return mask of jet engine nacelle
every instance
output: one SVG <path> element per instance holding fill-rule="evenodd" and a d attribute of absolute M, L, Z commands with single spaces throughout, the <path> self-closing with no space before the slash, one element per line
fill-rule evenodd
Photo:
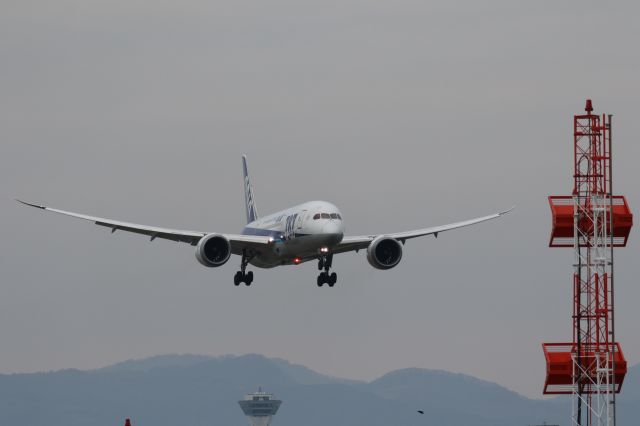
<path fill-rule="evenodd" d="M 383 236 L 379 236 L 370 243 L 367 249 L 367 261 L 375 268 L 385 270 L 390 269 L 398 265 L 402 257 L 403 252 L 401 243 L 395 239 Z"/>
<path fill-rule="evenodd" d="M 230 257 L 231 253 L 231 247 L 229 241 L 224 236 L 217 234 L 209 234 L 201 238 L 196 247 L 196 259 L 203 265 L 209 267 L 218 267 L 224 265 Z"/>

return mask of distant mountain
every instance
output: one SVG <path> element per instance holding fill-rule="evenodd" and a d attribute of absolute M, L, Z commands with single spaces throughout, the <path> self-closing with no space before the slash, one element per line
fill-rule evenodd
<path fill-rule="evenodd" d="M 569 412 L 568 403 L 560 403 L 556 400 L 530 400 L 496 384 L 465 375 L 425 369 L 405 369 L 391 372 L 370 383 L 331 377 L 281 359 L 271 359 L 258 355 L 211 357 L 192 355 L 167 355 L 138 360 L 130 360 L 97 370 L 88 371 L 68 370 L 46 373 L 0 375 L 0 425 L 63 426 L 104 426 L 121 425 L 125 417 L 131 417 L 135 426 L 161 426 L 210 425 L 239 426 L 248 424 L 236 402 L 260 385 L 284 401 L 273 426 L 383 426 L 426 425 L 451 426 L 506 426 L 536 424 L 544 421 L 567 425 Z M 619 404 L 621 419 L 640 410 L 639 385 L 640 365 L 630 369 Z M 425 415 L 417 414 L 418 409 L 425 410 Z M 634 418 L 630 417 L 626 424 L 632 424 Z"/>
<path fill-rule="evenodd" d="M 464 413 L 472 424 L 501 424 L 501 419 L 510 418 L 510 424 L 530 424 L 545 421 L 556 421 L 561 414 L 555 406 L 539 400 L 528 399 L 497 384 L 466 375 L 433 370 L 411 368 L 392 372 L 371 383 L 370 388 L 376 393 L 390 399 L 408 402 L 417 407 L 423 407 L 426 413 L 438 410 L 444 413 Z M 463 424 L 458 422 L 451 424 Z"/>
<path fill-rule="evenodd" d="M 286 360 L 278 358 L 271 358 L 271 361 L 277 365 L 282 371 L 298 383 L 310 385 L 343 383 L 346 384 L 356 384 L 365 383 L 354 380 L 338 378 L 318 373 L 306 367 L 296 364 L 291 363 Z"/>
<path fill-rule="evenodd" d="M 239 358 L 248 359 L 252 357 L 261 357 L 258 355 L 246 355 L 239 357 L 230 356 L 214 357 L 201 355 L 183 354 L 172 354 L 170 355 L 160 355 L 143 359 L 137 359 L 124 361 L 107 367 L 101 368 L 94 371 L 105 372 L 130 371 L 145 372 L 158 368 L 177 367 L 189 367 L 206 362 L 218 362 L 223 363 L 234 358 Z M 356 384 L 361 382 L 353 380 L 338 378 L 321 374 L 301 365 L 292 363 L 286 360 L 279 358 L 271 358 L 270 361 L 274 364 L 284 373 L 297 383 L 310 385 L 336 383 L 347 383 Z"/>
<path fill-rule="evenodd" d="M 142 359 L 129 360 L 96 370 L 95 371 L 105 372 L 128 371 L 138 371 L 142 372 L 151 370 L 155 368 L 178 367 L 185 367 L 192 366 L 199 363 L 212 360 L 212 357 L 200 355 L 189 355 L 191 354 L 179 355 L 174 354 L 170 355 L 160 355 Z"/>

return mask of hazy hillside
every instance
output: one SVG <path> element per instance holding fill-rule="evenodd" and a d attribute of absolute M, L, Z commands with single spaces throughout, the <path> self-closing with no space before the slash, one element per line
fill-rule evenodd
<path fill-rule="evenodd" d="M 330 377 L 280 359 L 269 359 L 259 355 L 216 357 L 173 355 L 125 362 L 93 371 L 66 370 L 47 373 L 0 375 L 0 425 L 22 424 L 33 426 L 102 426 L 121 425 L 124 417 L 129 416 L 134 420 L 134 426 L 245 425 L 246 421 L 236 402 L 246 393 L 255 390 L 259 384 L 285 401 L 274 422 L 274 426 L 346 426 L 363 425 L 372 426 L 436 424 L 446 426 L 464 425 L 487 426 L 527 425 L 546 421 L 566 425 L 568 421 L 568 403 L 527 399 L 498 385 L 465 375 L 422 369 L 405 369 L 392 372 L 370 383 L 360 382 Z M 637 365 L 630 372 L 625 385 L 625 397 L 620 399 L 621 417 L 626 417 L 640 408 L 638 394 L 640 369 Z M 418 409 L 426 410 L 424 416 L 417 414 Z"/>
<path fill-rule="evenodd" d="M 623 385 L 623 389 L 621 393 L 621 399 L 626 400 L 631 400 L 640 401 L 640 364 L 628 368 L 628 372 Z"/>
<path fill-rule="evenodd" d="M 640 364 L 628 369 L 628 372 L 623 385 L 622 391 L 617 400 L 618 412 L 619 415 L 617 419 L 619 424 L 629 425 L 638 423 L 638 418 L 640 411 Z"/>

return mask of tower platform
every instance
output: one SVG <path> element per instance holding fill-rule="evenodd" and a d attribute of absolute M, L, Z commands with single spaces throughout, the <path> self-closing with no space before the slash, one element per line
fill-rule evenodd
<path fill-rule="evenodd" d="M 257 392 L 245 395 L 244 399 L 238 402 L 245 415 L 249 418 L 251 426 L 269 426 L 272 418 L 277 412 L 282 402 L 283 401 L 275 399 L 273 394 L 265 392 L 264 393 L 260 387 Z"/>

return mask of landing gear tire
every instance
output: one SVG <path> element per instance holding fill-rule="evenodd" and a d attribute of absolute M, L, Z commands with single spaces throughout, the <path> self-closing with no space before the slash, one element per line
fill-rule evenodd
<path fill-rule="evenodd" d="M 331 287 L 333 287 L 337 281 L 337 274 L 334 272 L 330 274 L 329 271 L 332 265 L 333 254 L 327 254 L 319 257 L 318 262 L 318 269 L 320 270 L 324 269 L 324 271 L 320 273 L 317 279 L 317 286 L 322 288 L 323 284 L 327 284 Z"/>
<path fill-rule="evenodd" d="M 253 281 L 254 276 L 252 271 L 246 272 L 246 268 L 249 262 L 253 256 L 252 254 L 247 254 L 246 250 L 243 250 L 242 258 L 241 263 L 241 270 L 237 271 L 234 277 L 234 283 L 236 287 L 241 283 L 245 283 L 246 286 L 250 286 Z"/>
<path fill-rule="evenodd" d="M 239 286 L 240 283 L 245 283 L 246 286 L 250 286 L 253 280 L 253 272 L 251 271 L 245 274 L 242 273 L 242 271 L 237 271 L 234 277 L 234 282 L 235 286 Z"/>
<path fill-rule="evenodd" d="M 327 276 L 327 280 L 329 287 L 333 287 L 337 281 L 337 275 L 334 271 L 330 276 Z"/>
<path fill-rule="evenodd" d="M 335 272 L 330 274 L 327 272 L 321 272 L 317 278 L 317 287 L 321 287 L 325 284 L 329 284 L 329 287 L 333 287 L 337 281 L 337 275 Z"/>

